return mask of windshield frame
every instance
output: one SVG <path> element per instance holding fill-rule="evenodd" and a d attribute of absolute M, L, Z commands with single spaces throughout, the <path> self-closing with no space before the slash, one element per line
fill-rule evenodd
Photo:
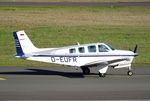
<path fill-rule="evenodd" d="M 106 44 L 108 48 L 109 47 L 112 51 L 117 50 L 110 45 L 111 44 Z"/>

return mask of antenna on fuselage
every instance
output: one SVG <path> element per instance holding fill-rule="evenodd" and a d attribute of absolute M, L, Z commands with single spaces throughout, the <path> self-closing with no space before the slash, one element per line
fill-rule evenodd
<path fill-rule="evenodd" d="M 78 47 L 80 44 L 78 41 L 77 43 Z"/>

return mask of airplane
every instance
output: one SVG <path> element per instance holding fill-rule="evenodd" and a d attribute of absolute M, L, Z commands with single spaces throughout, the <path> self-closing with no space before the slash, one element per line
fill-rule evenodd
<path fill-rule="evenodd" d="M 83 72 L 83 74 L 90 74 L 90 68 L 88 67 L 97 67 L 97 72 L 98 70 L 99 77 L 105 77 L 108 68 L 115 68 L 113 69 L 122 68 L 127 68 L 128 70 L 127 74 L 130 76 L 133 75 L 133 70 L 132 72 L 131 64 L 134 58 L 134 57 L 138 56 L 137 49 L 137 45 L 135 46 L 134 51 L 128 50 L 118 50 L 109 45 L 105 43 L 99 43 L 81 44 L 80 46 L 79 42 L 77 45 L 61 47 L 57 48 L 39 48 L 35 47 L 27 35 L 24 30 L 19 31 L 13 32 L 13 36 L 15 41 L 16 49 L 16 57 L 28 60 L 38 61 L 42 62 L 59 64 L 63 65 L 72 66 L 76 68 L 81 68 Z"/>

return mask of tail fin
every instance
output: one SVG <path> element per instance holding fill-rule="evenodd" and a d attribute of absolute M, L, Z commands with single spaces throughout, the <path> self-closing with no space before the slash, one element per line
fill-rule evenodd
<path fill-rule="evenodd" d="M 21 57 L 25 55 L 26 54 L 28 54 L 37 50 L 37 49 L 32 43 L 24 31 L 16 31 L 18 32 L 13 32 L 14 40 L 15 38 L 16 48 L 16 56 Z"/>

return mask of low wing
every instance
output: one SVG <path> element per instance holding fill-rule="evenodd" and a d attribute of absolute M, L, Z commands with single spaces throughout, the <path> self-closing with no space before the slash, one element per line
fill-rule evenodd
<path fill-rule="evenodd" d="M 93 66 L 104 65 L 108 65 L 119 62 L 124 61 L 128 61 L 128 59 L 127 58 L 123 58 L 121 59 L 116 59 L 108 61 L 97 61 L 91 62 L 87 64 L 83 65 L 85 66 L 92 67 Z"/>

